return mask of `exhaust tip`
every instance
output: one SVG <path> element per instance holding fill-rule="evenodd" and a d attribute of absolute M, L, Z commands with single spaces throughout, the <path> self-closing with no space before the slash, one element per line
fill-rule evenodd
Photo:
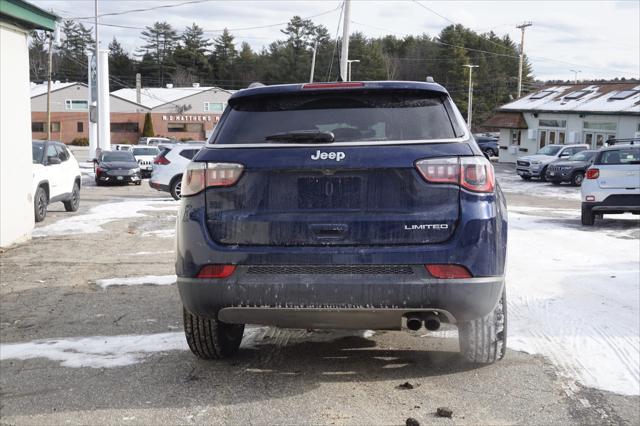
<path fill-rule="evenodd" d="M 430 313 L 425 317 L 424 322 L 425 328 L 430 331 L 435 331 L 439 329 L 441 324 L 440 319 L 438 316 L 433 313 Z"/>
<path fill-rule="evenodd" d="M 407 318 L 407 328 L 413 331 L 415 331 L 419 330 L 422 326 L 422 321 L 420 318 L 416 317 L 411 317 Z"/>

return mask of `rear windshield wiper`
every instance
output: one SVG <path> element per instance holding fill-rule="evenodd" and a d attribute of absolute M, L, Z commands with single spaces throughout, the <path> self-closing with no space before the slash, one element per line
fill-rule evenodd
<path fill-rule="evenodd" d="M 297 131 L 291 131 L 265 136 L 265 140 L 270 141 L 289 142 L 296 143 L 330 143 L 334 142 L 335 138 L 334 134 L 332 132 L 313 130 L 301 130 Z"/>

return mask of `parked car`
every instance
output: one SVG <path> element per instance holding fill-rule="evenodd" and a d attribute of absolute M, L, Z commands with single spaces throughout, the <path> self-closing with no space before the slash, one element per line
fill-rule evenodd
<path fill-rule="evenodd" d="M 564 182 L 568 182 L 575 186 L 580 186 L 583 182 L 586 170 L 592 164 L 595 157 L 598 152 L 597 150 L 586 150 L 577 153 L 566 159 L 559 159 L 554 161 L 547 166 L 545 178 L 548 181 L 558 185 Z"/>
<path fill-rule="evenodd" d="M 494 157 L 498 155 L 499 151 L 498 139 L 488 136 L 476 136 L 475 139 L 478 145 L 483 152 L 487 157 Z"/>
<path fill-rule="evenodd" d="M 183 306 L 186 338 L 193 353 L 204 359 L 232 356 L 239 348 L 245 323 L 301 328 L 400 329 L 405 322 L 408 329 L 436 330 L 442 322 L 457 324 L 463 357 L 473 363 L 490 363 L 503 358 L 506 346 L 506 297 L 504 291 L 507 220 L 505 199 L 495 180 L 493 166 L 480 151 L 447 91 L 439 84 L 402 81 L 295 84 L 249 88 L 232 94 L 222 120 L 206 147 L 198 152 L 184 174 L 178 218 L 176 271 Z"/>
<path fill-rule="evenodd" d="M 590 147 L 585 144 L 559 145 L 552 144 L 542 148 L 534 155 L 520 157 L 516 161 L 516 173 L 524 180 L 529 180 L 532 178 L 538 178 L 542 181 L 546 181 L 546 169 L 549 164 L 558 159 L 566 159 L 575 154 L 582 151 L 586 150 Z"/>
<path fill-rule="evenodd" d="M 32 144 L 33 176 L 34 211 L 35 222 L 40 222 L 45 219 L 48 205 L 55 202 L 63 202 L 66 211 L 71 212 L 77 211 L 80 203 L 81 175 L 79 166 L 75 158 L 65 145 L 59 142 L 34 140 Z"/>
<path fill-rule="evenodd" d="M 118 151 L 131 151 L 133 148 L 133 146 L 129 144 L 114 144 L 116 145 L 112 145 L 112 149 Z"/>
<path fill-rule="evenodd" d="M 593 164 L 586 172 L 586 178 L 583 182 L 581 190 L 582 203 L 581 210 L 581 224 L 590 226 L 594 224 L 597 215 L 601 216 L 605 214 L 618 214 L 628 212 L 640 215 L 640 144 L 620 145 L 616 144 L 600 150 L 595 158 Z"/>
<path fill-rule="evenodd" d="M 98 186 L 107 183 L 133 183 L 137 185 L 141 185 L 141 172 L 140 167 L 131 151 L 103 151 L 95 161 L 96 165 L 95 172 L 95 181 Z"/>
<path fill-rule="evenodd" d="M 160 191 L 169 192 L 174 199 L 178 201 L 181 197 L 182 178 L 188 164 L 194 156 L 203 146 L 199 144 L 180 143 L 162 147 L 159 155 L 154 159 L 152 174 L 148 184 L 153 188 Z"/>
<path fill-rule="evenodd" d="M 177 142 L 176 140 L 162 137 L 141 137 L 138 141 L 138 145 L 154 145 L 156 146 L 161 143 L 173 143 Z"/>
<path fill-rule="evenodd" d="M 132 148 L 132 152 L 139 166 L 140 166 L 141 174 L 143 178 L 150 177 L 152 173 L 153 166 L 153 162 L 155 158 L 160 152 L 159 148 L 155 146 L 135 146 Z"/>

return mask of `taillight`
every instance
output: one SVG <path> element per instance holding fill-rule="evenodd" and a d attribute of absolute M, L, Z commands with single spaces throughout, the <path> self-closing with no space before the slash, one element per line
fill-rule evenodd
<path fill-rule="evenodd" d="M 416 163 L 416 167 L 424 179 L 429 182 L 436 183 L 446 183 L 457 184 L 466 189 L 476 192 L 490 193 L 493 192 L 495 185 L 495 178 L 492 164 L 485 157 L 456 157 L 452 158 L 438 158 L 421 160 Z"/>
<path fill-rule="evenodd" d="M 165 156 L 161 155 L 158 155 L 154 160 L 154 164 L 161 165 L 167 165 L 171 163 Z"/>
<path fill-rule="evenodd" d="M 211 265 L 206 265 L 202 267 L 197 276 L 199 278 L 226 278 L 230 276 L 235 272 L 236 266 L 234 265 L 213 264 Z"/>
<path fill-rule="evenodd" d="M 587 170 L 586 174 L 586 178 L 589 179 L 597 179 L 599 176 L 599 169 L 595 168 L 591 168 Z"/>
<path fill-rule="evenodd" d="M 433 277 L 441 279 L 450 279 L 471 278 L 472 276 L 466 267 L 460 265 L 450 264 L 431 264 L 425 266 L 427 270 Z"/>
<path fill-rule="evenodd" d="M 364 82 L 334 82 L 332 83 L 310 83 L 302 85 L 302 89 L 344 89 L 353 88 L 364 87 Z"/>
<path fill-rule="evenodd" d="M 103 171 L 104 170 L 99 167 L 97 167 L 96 170 L 96 174 L 98 175 L 102 173 Z"/>
<path fill-rule="evenodd" d="M 233 163 L 211 163 L 193 162 L 188 165 L 182 179 L 182 196 L 187 196 L 194 195 L 210 187 L 221 187 L 232 186 L 238 181 L 242 174 L 244 169 L 244 165 Z"/>

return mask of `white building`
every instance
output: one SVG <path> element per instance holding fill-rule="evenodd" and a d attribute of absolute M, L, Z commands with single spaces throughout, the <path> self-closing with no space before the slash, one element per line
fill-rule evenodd
<path fill-rule="evenodd" d="M 0 0 L 0 182 L 0 247 L 6 247 L 14 243 L 29 239 L 34 225 L 34 212 L 32 188 L 32 158 L 28 34 L 30 30 L 37 29 L 54 31 L 57 17 L 22 0 Z"/>
<path fill-rule="evenodd" d="M 517 157 L 533 154 L 547 144 L 587 143 L 593 150 L 603 146 L 608 139 L 640 137 L 640 83 L 600 83 L 598 84 L 579 84 L 550 86 L 498 108 L 495 115 L 482 124 L 484 128 L 500 128 L 499 148 L 499 162 L 515 162 Z"/>

